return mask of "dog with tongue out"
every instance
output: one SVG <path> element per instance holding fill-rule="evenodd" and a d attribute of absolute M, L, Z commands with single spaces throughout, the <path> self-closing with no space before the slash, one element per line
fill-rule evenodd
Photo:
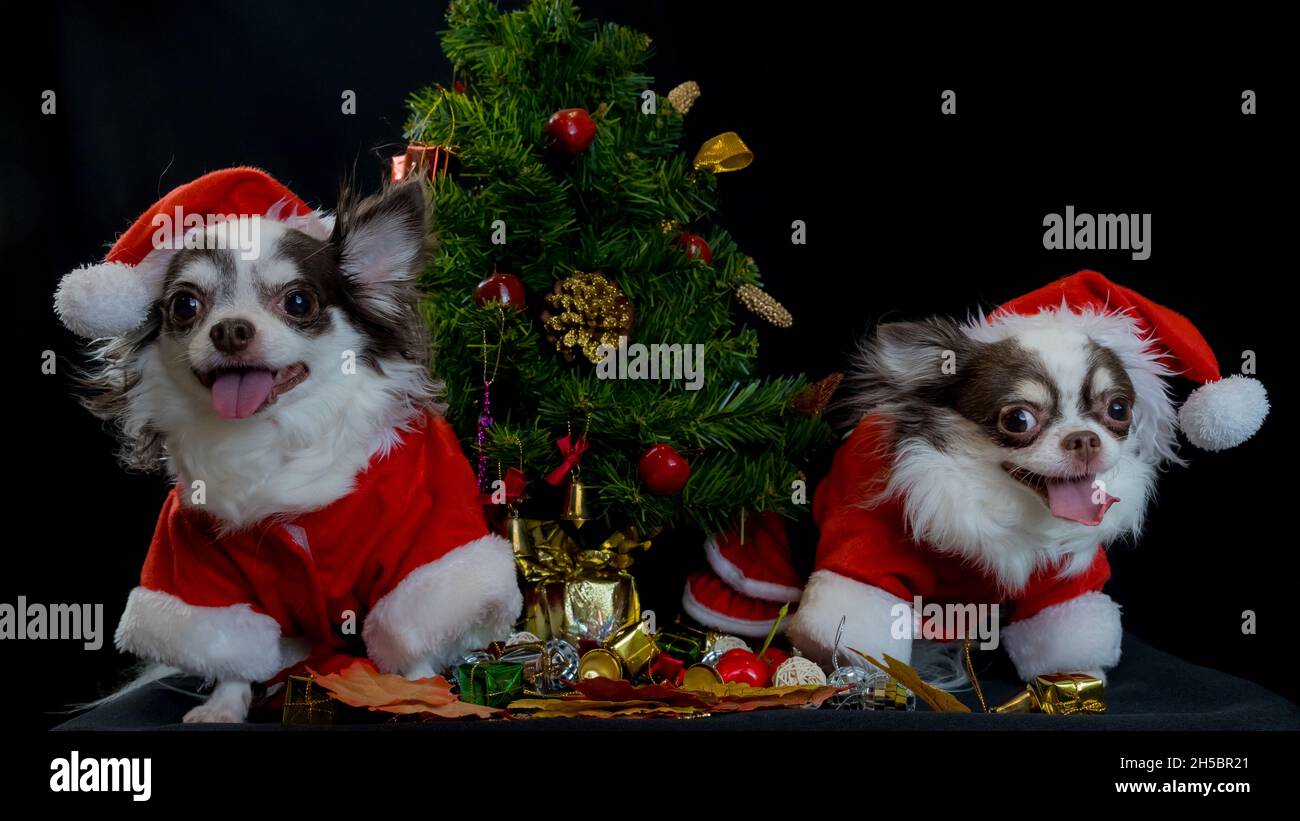
<path fill-rule="evenodd" d="M 786 632 L 799 649 L 814 657 L 829 658 L 843 620 L 840 646 L 908 661 L 912 651 L 910 632 L 892 630 L 918 597 L 930 604 L 1002 604 L 1001 639 L 1022 678 L 1057 672 L 1088 672 L 1101 677 L 1120 660 L 1120 607 L 1101 591 L 1110 574 L 1104 547 L 1124 535 L 1137 536 L 1162 463 L 1177 462 L 1177 431 L 1198 448 L 1215 451 L 1241 444 L 1259 429 L 1269 408 L 1261 383 L 1237 374 L 1222 378 L 1210 346 L 1189 319 L 1093 271 L 1081 271 L 1009 302 L 990 314 L 965 323 L 944 319 L 884 324 L 862 346 L 849 402 L 855 424 L 814 497 L 814 515 L 820 527 L 816 566 Z M 1177 375 L 1201 385 L 1176 409 L 1166 380 Z"/>
<path fill-rule="evenodd" d="M 465 652 L 506 637 L 522 605 L 510 543 L 486 530 L 474 476 L 449 425 L 439 414 L 416 283 L 428 258 L 430 230 L 423 182 L 398 183 L 364 199 L 344 193 L 334 214 L 313 210 L 278 181 L 256 168 L 232 168 L 208 174 L 171 191 L 139 217 L 102 261 L 64 275 L 55 296 L 55 310 L 68 329 L 92 341 L 91 370 L 82 377 L 88 408 L 120 429 L 124 461 L 136 468 L 165 471 L 174 481 L 156 526 L 137 588 L 131 592 L 115 638 L 118 647 L 159 665 L 202 677 L 214 686 L 209 698 L 185 715 L 186 722 L 236 722 L 246 718 L 254 683 L 280 681 L 291 670 L 331 672 L 364 654 L 381 670 L 416 678 L 439 672 Z M 343 625 L 360 621 L 360 640 Z"/>

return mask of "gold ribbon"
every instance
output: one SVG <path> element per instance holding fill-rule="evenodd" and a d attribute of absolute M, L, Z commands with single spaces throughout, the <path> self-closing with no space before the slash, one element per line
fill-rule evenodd
<path fill-rule="evenodd" d="M 612 616 L 620 623 L 641 618 L 641 608 L 634 581 L 627 570 L 633 562 L 632 551 L 648 549 L 651 543 L 631 527 L 613 532 L 595 549 L 582 549 L 558 522 L 546 520 L 520 520 L 527 534 L 516 547 L 515 558 L 527 591 L 526 620 L 529 630 L 541 636 L 577 639 L 569 634 L 571 624 L 577 626 L 579 637 L 589 631 L 616 628 L 619 624 L 600 626 Z"/>
<path fill-rule="evenodd" d="M 741 170 L 749 166 L 754 158 L 753 153 L 736 132 L 729 131 L 712 138 L 703 144 L 694 158 L 693 165 L 696 170 L 706 170 L 715 173 L 721 173 Z"/>
<path fill-rule="evenodd" d="M 528 581 L 561 581 L 577 575 L 589 576 L 604 573 L 621 573 L 633 564 L 632 551 L 649 549 L 652 541 L 640 537 L 635 528 L 630 527 L 614 532 L 595 549 L 581 549 L 558 522 L 545 520 L 523 520 L 531 552 L 527 555 L 516 555 L 516 563 Z"/>

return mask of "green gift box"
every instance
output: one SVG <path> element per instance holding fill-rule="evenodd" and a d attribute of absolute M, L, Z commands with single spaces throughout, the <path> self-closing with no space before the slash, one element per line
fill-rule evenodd
<path fill-rule="evenodd" d="M 522 696 L 524 680 L 523 676 L 524 664 L 515 662 L 495 661 L 461 663 L 457 668 L 457 679 L 462 701 L 490 707 L 502 708 Z"/>
<path fill-rule="evenodd" d="M 704 632 L 682 624 L 674 624 L 658 632 L 654 641 L 663 652 L 681 661 L 688 667 L 700 662 L 705 653 L 709 636 Z"/>

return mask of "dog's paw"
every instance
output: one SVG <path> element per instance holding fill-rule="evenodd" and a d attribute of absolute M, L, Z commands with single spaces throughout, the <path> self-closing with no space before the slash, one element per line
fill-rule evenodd
<path fill-rule="evenodd" d="M 247 709 L 232 704 L 208 702 L 195 707 L 185 714 L 183 718 L 183 723 L 241 723 L 246 719 Z"/>
<path fill-rule="evenodd" d="M 252 695 L 249 685 L 243 682 L 221 682 L 215 686 L 208 700 L 188 712 L 183 719 L 184 723 L 242 723 L 247 717 Z"/>

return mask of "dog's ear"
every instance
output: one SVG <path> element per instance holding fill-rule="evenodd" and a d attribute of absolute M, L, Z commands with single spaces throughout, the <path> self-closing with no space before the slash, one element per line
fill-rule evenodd
<path fill-rule="evenodd" d="M 362 296 L 383 307 L 385 293 L 395 286 L 402 287 L 416 280 L 426 264 L 431 245 L 429 218 L 431 207 L 426 198 L 425 187 L 418 179 L 386 187 L 379 193 L 356 202 L 346 190 L 341 196 L 330 242 L 338 249 L 341 273 L 360 288 Z"/>
<path fill-rule="evenodd" d="M 944 317 L 919 321 L 880 324 L 875 334 L 860 346 L 850 378 L 850 400 L 860 414 L 868 414 L 910 401 L 940 402 L 947 388 L 952 385 L 957 364 L 975 343 L 964 334 L 956 322 Z"/>

